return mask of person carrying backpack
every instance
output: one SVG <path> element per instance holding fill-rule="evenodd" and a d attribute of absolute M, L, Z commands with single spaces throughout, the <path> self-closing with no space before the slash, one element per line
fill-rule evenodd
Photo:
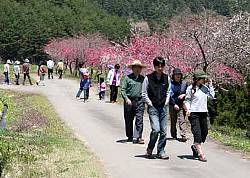
<path fill-rule="evenodd" d="M 38 71 L 38 76 L 40 77 L 38 81 L 35 83 L 38 85 L 41 83 L 44 87 L 45 85 L 45 81 L 44 83 L 45 77 L 46 72 L 47 74 L 47 69 L 44 61 L 42 61 L 39 66 Z"/>

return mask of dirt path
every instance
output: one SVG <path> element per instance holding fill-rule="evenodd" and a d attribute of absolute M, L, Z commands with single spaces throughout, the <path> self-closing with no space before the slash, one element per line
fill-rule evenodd
<path fill-rule="evenodd" d="M 66 79 L 61 80 L 55 79 L 46 82 L 46 86 L 16 86 L 12 85 L 8 86 L 1 86 L 1 88 L 32 92 L 38 92 L 43 94 L 49 99 L 64 122 L 73 129 L 74 133 L 90 147 L 102 161 L 109 177 L 118 178 L 155 178 L 159 177 L 172 178 L 187 178 L 191 177 L 214 178 L 245 178 L 250 176 L 250 161 L 242 158 L 240 154 L 227 151 L 220 149 L 217 144 L 208 141 L 205 145 L 205 152 L 207 156 L 208 162 L 204 163 L 192 159 L 190 147 L 192 139 L 185 143 L 181 143 L 177 141 L 168 140 L 166 149 L 171 160 L 145 159 L 144 155 L 147 145 L 137 145 L 129 143 L 122 143 L 121 140 L 125 139 L 123 115 L 122 116 L 123 109 L 121 105 L 107 103 L 97 100 L 97 96 L 95 92 L 91 93 L 90 101 L 85 103 L 75 99 L 75 94 L 78 89 L 78 82 Z M 144 136 L 147 144 L 150 130 L 148 118 L 145 118 Z"/>

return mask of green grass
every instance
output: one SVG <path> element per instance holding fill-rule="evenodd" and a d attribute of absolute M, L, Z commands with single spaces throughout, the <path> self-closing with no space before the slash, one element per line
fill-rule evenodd
<path fill-rule="evenodd" d="M 9 92 L 5 92 L 4 95 L 12 96 L 8 99 L 9 107 L 9 111 L 7 116 L 8 130 L 4 130 L 0 131 L 0 161 L 4 175 L 8 177 L 33 177 L 37 178 L 44 177 L 93 177 L 105 177 L 103 173 L 103 169 L 99 161 L 84 145 L 84 144 L 74 137 L 71 130 L 65 127 L 54 110 L 52 105 L 48 101 L 47 99 L 40 95 Z"/>
<path fill-rule="evenodd" d="M 210 130 L 209 134 L 211 137 L 221 142 L 225 145 L 230 146 L 235 149 L 240 150 L 245 152 L 250 153 L 250 139 L 246 137 L 246 130 L 232 128 L 226 127 L 221 127 L 215 126 Z"/>

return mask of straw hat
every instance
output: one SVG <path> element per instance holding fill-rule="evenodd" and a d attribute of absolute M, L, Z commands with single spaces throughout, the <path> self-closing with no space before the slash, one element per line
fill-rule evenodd
<path fill-rule="evenodd" d="M 144 68 L 146 68 L 146 65 L 142 64 L 141 61 L 137 60 L 134 60 L 134 61 L 126 67 L 131 68 L 134 66 L 138 66 Z"/>

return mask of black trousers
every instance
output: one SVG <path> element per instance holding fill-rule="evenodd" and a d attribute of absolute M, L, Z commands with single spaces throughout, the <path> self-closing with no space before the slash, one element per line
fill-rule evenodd
<path fill-rule="evenodd" d="M 59 79 L 62 79 L 63 70 L 59 69 L 58 68 Z"/>
<path fill-rule="evenodd" d="M 53 80 L 53 69 L 48 69 L 48 79 L 52 78 Z"/>
<path fill-rule="evenodd" d="M 208 112 L 192 112 L 189 117 L 189 119 L 191 126 L 191 130 L 193 134 L 194 139 L 194 143 L 199 143 L 199 144 L 203 142 L 204 143 L 208 134 L 207 114 L 207 113 Z"/>
<path fill-rule="evenodd" d="M 19 81 L 20 75 L 19 73 L 17 74 L 15 74 L 15 81 L 16 85 L 19 85 Z"/>
<path fill-rule="evenodd" d="M 29 73 L 24 73 L 24 77 L 23 84 L 24 86 L 25 84 L 26 77 L 28 77 L 28 79 L 31 86 L 32 84 L 32 83 Z"/>
<path fill-rule="evenodd" d="M 110 102 L 113 102 L 111 101 L 116 102 L 118 93 L 118 86 L 112 85 L 110 85 Z"/>
<path fill-rule="evenodd" d="M 137 100 L 131 99 L 132 105 L 128 105 L 124 100 L 124 114 L 125 124 L 126 136 L 129 138 L 133 138 L 133 137 L 137 138 L 141 138 L 142 137 L 143 127 L 143 117 L 145 106 L 144 101 L 143 103 L 142 99 Z M 135 117 L 135 122 L 134 133 L 133 130 L 133 123 Z"/>

